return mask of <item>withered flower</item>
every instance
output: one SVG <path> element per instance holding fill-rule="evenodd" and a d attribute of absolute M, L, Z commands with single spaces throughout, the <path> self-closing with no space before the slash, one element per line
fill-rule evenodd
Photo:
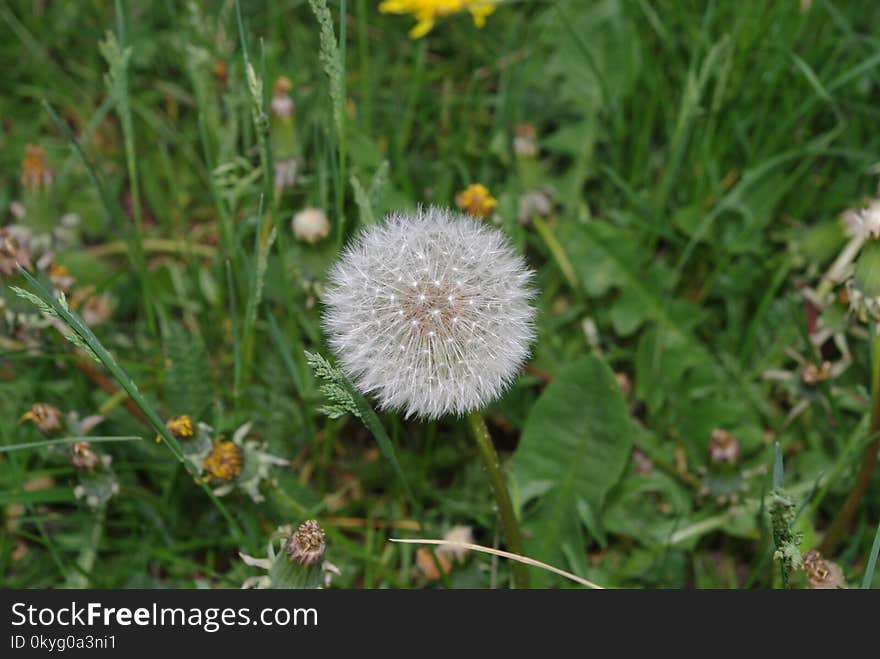
<path fill-rule="evenodd" d="M 719 464 L 734 464 L 738 461 L 740 453 L 740 445 L 737 439 L 731 433 L 719 428 L 712 430 L 709 446 L 709 456 L 712 463 Z"/>
<path fill-rule="evenodd" d="M 49 167 L 46 159 L 45 150 L 40 146 L 32 144 L 27 144 L 25 150 L 25 154 L 22 164 L 22 170 L 21 181 L 25 188 L 31 190 L 35 190 L 44 186 L 48 187 L 51 183 L 53 179 L 53 175 L 52 171 Z"/>
<path fill-rule="evenodd" d="M 816 550 L 810 550 L 803 555 L 803 568 L 806 574 L 810 589 L 845 589 L 848 587 L 842 570 L 836 563 L 823 559 L 820 552 Z"/>
<path fill-rule="evenodd" d="M 242 456 L 240 448 L 233 441 L 218 441 L 204 460 L 203 467 L 206 479 L 212 479 L 230 481 L 237 477 L 241 472 L 242 466 Z"/>
<path fill-rule="evenodd" d="M 316 520 L 311 519 L 302 523 L 288 539 L 286 545 L 286 551 L 291 560 L 303 565 L 312 566 L 320 562 L 326 549 L 326 535 Z"/>
<path fill-rule="evenodd" d="M 57 430 L 61 429 L 63 420 L 61 411 L 56 407 L 47 403 L 35 402 L 26 413 L 21 416 L 19 422 L 28 421 L 33 422 L 41 433 L 48 435 Z"/>
<path fill-rule="evenodd" d="M 71 464 L 76 468 L 88 471 L 92 471 L 98 465 L 100 458 L 92 449 L 89 443 L 84 441 L 74 443 L 71 447 Z"/>

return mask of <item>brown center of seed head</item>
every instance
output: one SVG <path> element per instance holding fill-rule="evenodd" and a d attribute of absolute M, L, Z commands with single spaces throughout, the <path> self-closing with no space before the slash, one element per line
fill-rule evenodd
<path fill-rule="evenodd" d="M 415 282 L 404 290 L 400 297 L 399 307 L 402 318 L 411 325 L 413 331 L 426 338 L 446 339 L 453 335 L 457 326 L 466 312 L 467 301 L 457 285 L 445 279 Z"/>

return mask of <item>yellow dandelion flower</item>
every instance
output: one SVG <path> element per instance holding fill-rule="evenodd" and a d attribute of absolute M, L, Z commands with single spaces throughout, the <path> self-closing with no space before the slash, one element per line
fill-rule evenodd
<path fill-rule="evenodd" d="M 188 439 L 193 437 L 195 433 L 194 429 L 194 425 L 189 415 L 184 414 L 173 417 L 166 422 L 166 427 L 172 436 L 178 439 Z M 161 436 L 156 436 L 156 443 L 161 442 Z"/>
<path fill-rule="evenodd" d="M 242 463 L 241 449 L 232 441 L 220 441 L 215 444 L 204 460 L 203 465 L 206 480 L 214 479 L 230 481 L 235 478 L 241 473 Z"/>
<path fill-rule="evenodd" d="M 467 213 L 475 217 L 481 218 L 485 218 L 490 216 L 497 205 L 497 200 L 492 196 L 487 188 L 481 184 L 478 183 L 469 185 L 465 190 L 458 193 L 455 197 L 455 201 L 456 205 Z"/>
<path fill-rule="evenodd" d="M 492 13 L 498 4 L 496 0 L 383 0 L 379 6 L 380 12 L 395 14 L 411 14 L 417 21 L 416 26 L 409 31 L 410 38 L 416 39 L 422 37 L 432 29 L 438 19 L 467 10 L 471 15 L 475 25 L 480 29 L 484 26 L 488 15 Z"/>

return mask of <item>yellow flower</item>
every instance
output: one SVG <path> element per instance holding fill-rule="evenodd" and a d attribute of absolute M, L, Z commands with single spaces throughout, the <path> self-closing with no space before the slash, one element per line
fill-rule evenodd
<path fill-rule="evenodd" d="M 208 455 L 204 458 L 203 467 L 206 480 L 217 479 L 229 481 L 235 478 L 241 473 L 242 459 L 241 450 L 233 441 L 219 441 L 213 447 Z"/>
<path fill-rule="evenodd" d="M 433 27 L 437 19 L 461 12 L 465 10 L 469 11 L 476 26 L 481 29 L 485 24 L 486 16 L 493 12 L 497 5 L 497 0 L 383 0 L 378 7 L 381 13 L 412 14 L 418 23 L 409 33 L 411 38 L 420 38 L 429 32 Z"/>
<path fill-rule="evenodd" d="M 489 217 L 497 205 L 497 200 L 491 196 L 489 190 L 483 185 L 478 183 L 469 185 L 466 189 L 458 193 L 455 197 L 455 203 L 463 210 L 474 217 L 483 218 Z"/>
<path fill-rule="evenodd" d="M 172 436 L 178 439 L 186 439 L 194 437 L 194 428 L 192 420 L 189 415 L 183 414 L 169 419 L 166 423 L 166 427 Z M 156 443 L 161 442 L 161 436 L 156 436 Z"/>

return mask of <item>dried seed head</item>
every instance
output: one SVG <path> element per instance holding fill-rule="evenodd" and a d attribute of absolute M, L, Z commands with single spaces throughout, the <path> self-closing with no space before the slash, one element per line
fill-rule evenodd
<path fill-rule="evenodd" d="M 532 273 L 501 232 L 472 218 L 434 207 L 411 214 L 391 214 L 382 225 L 369 226 L 347 249 L 330 274 L 330 285 L 325 298 L 324 325 L 341 366 L 361 393 L 375 395 L 382 408 L 401 410 L 408 416 L 436 418 L 449 413 L 462 414 L 481 407 L 496 399 L 514 378 L 529 353 L 535 311 L 530 303 L 533 293 L 528 286 Z"/>
<path fill-rule="evenodd" d="M 296 531 L 288 538 L 286 549 L 289 558 L 298 564 L 310 566 L 316 565 L 322 558 L 326 549 L 326 539 L 325 534 L 316 520 L 308 520 L 299 525 Z"/>
<path fill-rule="evenodd" d="M 232 441 L 220 441 L 215 444 L 203 461 L 203 469 L 207 480 L 213 479 L 230 481 L 235 478 L 241 473 L 242 465 L 242 457 L 240 448 Z"/>
<path fill-rule="evenodd" d="M 56 407 L 46 403 L 37 402 L 24 414 L 20 418 L 20 422 L 28 420 L 34 423 L 40 432 L 46 435 L 50 434 L 62 427 L 62 412 Z"/>

